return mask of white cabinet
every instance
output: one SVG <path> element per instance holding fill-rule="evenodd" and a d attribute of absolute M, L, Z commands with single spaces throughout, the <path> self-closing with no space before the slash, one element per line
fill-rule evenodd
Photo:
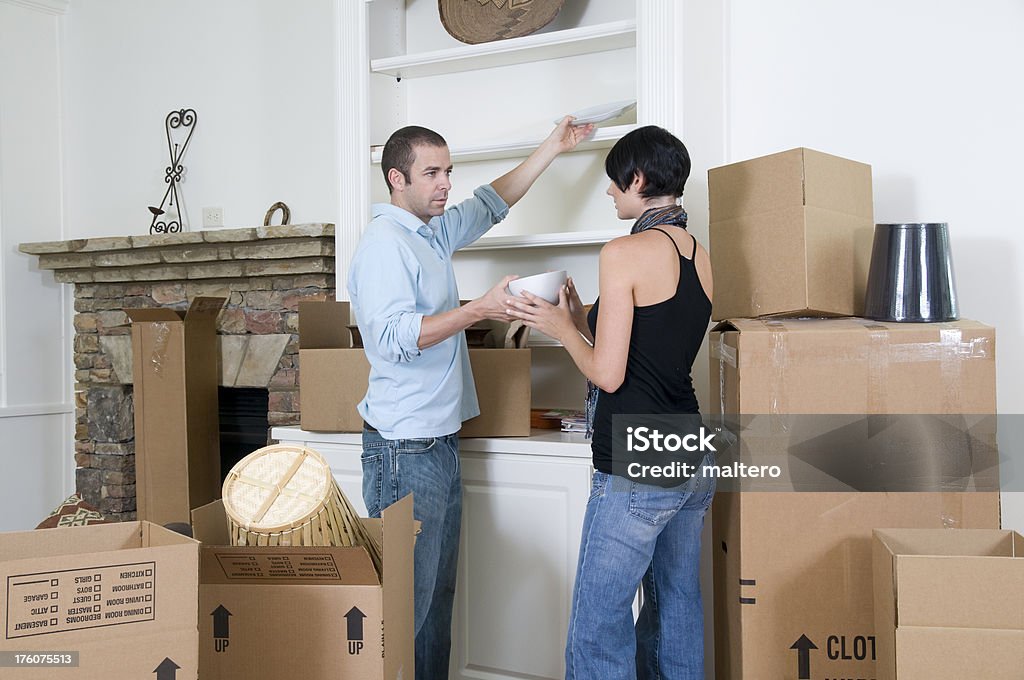
<path fill-rule="evenodd" d="M 548 433 L 528 438 L 465 439 L 460 445 L 464 493 L 458 581 L 454 615 L 451 678 L 466 680 L 558 679 L 564 675 L 563 655 L 582 524 L 590 487 L 591 469 L 589 443 L 576 436 Z M 271 437 L 282 442 L 309 446 L 324 456 L 348 499 L 362 513 L 366 512 L 362 500 L 359 434 L 317 434 L 294 428 L 274 428 Z"/>
<path fill-rule="evenodd" d="M 519 455 L 467 452 L 462 455 L 464 491 L 459 573 L 456 598 L 451 677 L 468 680 L 496 680 L 500 678 L 560 678 L 564 676 L 564 648 L 582 523 L 590 485 L 590 459 L 557 459 L 534 454 Z"/>

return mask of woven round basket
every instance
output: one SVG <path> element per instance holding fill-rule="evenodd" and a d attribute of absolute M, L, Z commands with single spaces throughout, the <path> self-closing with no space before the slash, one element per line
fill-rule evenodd
<path fill-rule="evenodd" d="M 475 44 L 524 36 L 539 30 L 554 20 L 565 0 L 438 0 L 440 18 L 447 32 L 461 42 Z"/>
<path fill-rule="evenodd" d="M 373 540 L 349 502 L 336 483 L 328 465 L 321 455 L 312 449 L 293 445 L 273 445 L 256 450 L 238 462 L 228 474 L 223 486 L 223 503 L 228 519 L 232 545 L 244 546 L 364 546 L 379 571 L 381 565 L 380 546 Z"/>

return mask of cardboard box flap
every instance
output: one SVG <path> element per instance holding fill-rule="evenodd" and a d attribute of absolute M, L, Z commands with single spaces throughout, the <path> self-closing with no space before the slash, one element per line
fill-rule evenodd
<path fill-rule="evenodd" d="M 141 547 L 160 547 L 172 545 L 191 544 L 199 545 L 199 541 L 154 523 L 146 522 L 141 522 Z"/>
<path fill-rule="evenodd" d="M 87 553 L 99 553 L 164 545 L 175 545 L 185 543 L 196 543 L 192 539 L 147 522 L 133 521 L 80 527 L 63 527 L 28 531 L 0 533 L 0 555 L 4 561 L 22 559 L 49 558 Z"/>
<path fill-rule="evenodd" d="M 1024 631 L 1024 557 L 966 556 L 904 556 L 896 556 L 896 626 L 922 626 L 1016 630 Z M 1007 606 L 1015 602 L 1018 606 Z"/>
<path fill-rule="evenodd" d="M 739 216 L 764 213 L 795 206 L 813 206 L 866 218 L 873 220 L 871 166 L 866 164 L 814 150 L 801 147 L 715 168 L 708 170 L 710 222 L 716 223 Z"/>
<path fill-rule="evenodd" d="M 351 335 L 347 327 L 350 322 L 350 303 L 343 301 L 307 301 L 299 303 L 299 339 L 300 349 L 341 349 L 352 348 Z"/>
<path fill-rule="evenodd" d="M 124 311 L 131 321 L 144 323 L 151 322 L 179 322 L 183 320 L 186 312 L 168 308 L 126 308 Z"/>
<path fill-rule="evenodd" d="M 804 183 L 804 205 L 820 207 L 873 220 L 873 206 L 871 166 L 866 164 L 810 149 L 803 149 Z"/>
<path fill-rule="evenodd" d="M 219 499 L 208 504 L 193 509 L 191 513 L 193 536 L 202 543 L 209 545 L 230 545 L 230 535 L 222 500 Z"/>
<path fill-rule="evenodd" d="M 893 556 L 986 556 L 1009 557 L 1014 556 L 1014 539 L 1019 536 L 1010 531 L 994 529 L 990 530 L 975 529 L 971 530 L 941 531 L 930 529 L 909 529 L 875 529 L 874 534 Z"/>
<path fill-rule="evenodd" d="M 803 205 L 804 201 L 802 175 L 803 150 L 798 148 L 710 169 L 708 173 L 709 195 L 709 214 L 711 222 L 719 222 L 740 215 L 771 211 L 794 205 Z"/>
<path fill-rule="evenodd" d="M 227 298 L 223 297 L 196 297 L 192 301 L 185 315 L 185 320 L 191 323 L 196 321 L 203 322 L 215 322 Z"/>
<path fill-rule="evenodd" d="M 367 552 L 363 547 L 319 546 L 211 546 L 202 546 L 200 553 L 200 583 L 207 584 L 283 585 L 325 585 L 378 586 L 380 581 Z"/>
<path fill-rule="evenodd" d="M 1015 541 L 1020 535 L 1013 532 L 996 530 L 953 530 L 903 529 L 874 531 L 876 545 L 889 564 L 876 561 L 875 576 L 895 603 L 890 621 L 898 628 L 906 626 L 996 629 L 1024 631 L 1024 607 L 1006 607 L 1005 602 L 1024 602 L 1024 555 L 1016 555 Z"/>
<path fill-rule="evenodd" d="M 361 547 L 325 546 L 230 546 L 228 527 L 222 499 L 192 510 L 191 514 L 194 536 L 205 544 L 201 551 L 201 582 L 215 584 L 252 583 L 265 584 L 320 585 L 380 585 L 380 580 L 367 552 Z"/>
<path fill-rule="evenodd" d="M 414 497 L 410 494 L 382 511 L 383 553 L 383 623 L 386 651 L 384 660 L 385 678 L 412 677 L 414 668 L 413 645 L 414 636 L 413 599 L 410 595 L 414 590 L 412 566 L 413 562 L 414 532 L 413 511 Z"/>

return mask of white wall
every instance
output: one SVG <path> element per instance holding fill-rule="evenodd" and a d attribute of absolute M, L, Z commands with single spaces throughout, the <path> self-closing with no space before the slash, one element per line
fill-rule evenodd
<path fill-rule="evenodd" d="M 35 260 L 16 251 L 20 242 L 62 239 L 59 16 L 28 5 L 0 2 L 0 443 L 0 467 L 5 481 L 0 489 L 0 530 L 32 528 L 74 488 L 70 429 L 72 421 L 67 367 L 70 360 L 69 328 L 64 322 L 64 293 L 50 274 L 37 271 Z"/>
<path fill-rule="evenodd" d="M 726 0 L 725 7 L 725 161 L 733 162 L 802 145 L 872 164 L 876 221 L 948 221 L 962 315 L 997 327 L 998 408 L 1001 413 L 1024 413 L 1024 356 L 1017 349 L 1024 344 L 1024 268 L 1024 205 L 1020 200 L 1020 159 L 1024 157 L 1024 91 L 1017 82 L 1024 59 L 1024 3 L 1014 0 L 967 3 L 954 0 L 872 0 L 853 2 Z M 1003 493 L 1003 525 L 1024 530 L 1024 493 Z"/>
<path fill-rule="evenodd" d="M 341 176 L 338 167 L 338 24 L 335 0 L 281 2 L 274 0 L 184 0 L 176 2 L 139 2 L 135 0 L 73 0 L 67 16 L 64 55 L 66 111 L 66 199 L 69 236 L 147 234 L 151 217 L 146 206 L 158 205 L 165 191 L 164 170 L 169 161 L 163 129 L 166 113 L 183 107 L 196 109 L 199 123 L 183 160 L 187 175 L 180 189 L 193 231 L 202 228 L 202 207 L 223 207 L 225 227 L 262 225 L 266 211 L 277 200 L 289 204 L 292 222 L 336 222 Z"/>

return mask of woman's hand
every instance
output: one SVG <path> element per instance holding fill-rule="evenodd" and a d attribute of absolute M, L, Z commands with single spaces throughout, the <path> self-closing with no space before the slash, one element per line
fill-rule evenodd
<path fill-rule="evenodd" d="M 571 277 L 569 277 L 566 283 L 568 307 L 576 329 L 585 335 L 589 335 L 589 330 L 587 322 L 587 313 Z"/>
<path fill-rule="evenodd" d="M 526 291 L 522 292 L 521 297 L 509 298 L 506 302 L 508 307 L 507 314 L 514 318 L 520 319 L 529 327 L 537 330 L 555 339 L 564 344 L 569 336 L 578 332 L 570 307 L 570 303 L 565 286 L 559 288 L 559 301 L 556 306 Z"/>

